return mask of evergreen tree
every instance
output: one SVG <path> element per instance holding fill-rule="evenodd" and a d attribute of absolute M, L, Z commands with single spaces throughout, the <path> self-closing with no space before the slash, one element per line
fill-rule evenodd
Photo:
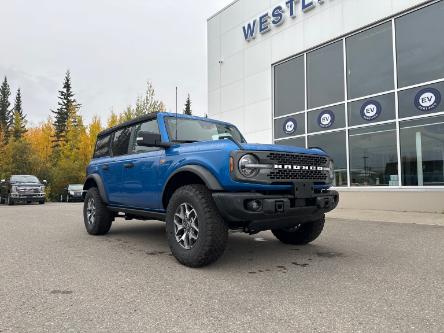
<path fill-rule="evenodd" d="M 184 114 L 188 115 L 192 115 L 191 104 L 190 94 L 189 93 L 185 104 Z"/>
<path fill-rule="evenodd" d="M 12 115 L 12 124 L 11 129 L 12 137 L 16 140 L 18 140 L 22 138 L 24 133 L 26 133 L 26 117 L 23 112 L 22 106 L 21 91 L 22 90 L 18 89 L 15 100 L 15 102 Z"/>
<path fill-rule="evenodd" d="M 70 117 L 75 120 L 76 118 L 75 116 L 77 112 L 81 105 L 77 103 L 72 90 L 71 77 L 69 69 L 66 73 L 63 86 L 63 89 L 59 91 L 59 98 L 58 107 L 56 111 L 52 111 L 54 114 L 54 123 L 55 133 L 54 138 L 55 146 L 59 146 L 61 142 L 65 140 L 66 136 L 67 126 L 67 122 Z M 74 122 L 74 126 L 76 125 Z"/>
<path fill-rule="evenodd" d="M 6 76 L 0 88 L 0 133 L 4 144 L 8 143 L 9 135 L 9 131 L 11 124 L 11 114 L 9 98 L 11 94 L 9 85 Z"/>

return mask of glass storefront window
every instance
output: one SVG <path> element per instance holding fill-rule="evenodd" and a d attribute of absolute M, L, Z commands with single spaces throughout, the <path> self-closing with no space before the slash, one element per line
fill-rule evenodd
<path fill-rule="evenodd" d="M 299 57 L 276 66 L 274 71 L 275 79 L 275 116 L 278 117 L 305 110 L 305 79 L 304 68 L 305 66 L 304 57 Z"/>
<path fill-rule="evenodd" d="M 317 135 L 313 135 L 308 137 L 308 147 L 317 147 L 322 149 L 328 153 L 330 157 L 334 160 L 335 164 L 335 179 L 334 186 L 347 186 L 347 169 L 346 146 L 346 131 L 339 131 L 341 132 L 336 132 Z"/>
<path fill-rule="evenodd" d="M 345 96 L 344 89 L 344 76 L 343 41 L 338 41 L 307 54 L 307 77 L 308 99 L 308 108 L 314 108 L 339 102 L 344 100 Z"/>
<path fill-rule="evenodd" d="M 349 103 L 348 109 L 349 117 L 349 126 L 354 126 L 384 121 L 393 120 L 396 118 L 395 96 L 392 92 L 391 94 L 383 95 L 367 99 L 356 101 Z"/>
<path fill-rule="evenodd" d="M 389 124 L 372 126 L 349 131 L 350 168 L 351 186 L 399 186 L 398 171 L 396 128 L 395 123 Z"/>
<path fill-rule="evenodd" d="M 337 129 L 344 128 L 345 126 L 345 104 L 339 105 L 320 110 L 312 111 L 308 112 L 308 132 L 311 133 Z"/>
<path fill-rule="evenodd" d="M 278 144 L 304 147 L 306 142 L 310 146 L 317 146 L 327 151 L 336 161 L 336 186 L 400 186 L 444 186 L 444 39 L 441 35 L 444 30 L 444 0 L 428 2 L 421 7 L 398 15 L 351 35 L 343 37 L 274 66 L 274 138 Z M 346 155 L 349 159 L 347 166 Z"/>
<path fill-rule="evenodd" d="M 404 186 L 444 186 L 444 117 L 441 116 L 424 119 L 400 122 L 400 138 L 402 169 L 402 181 Z"/>
<path fill-rule="evenodd" d="M 349 99 L 353 99 L 395 89 L 394 88 L 394 71 L 392 31 L 391 21 L 357 34 L 346 39 L 348 92 Z"/>
<path fill-rule="evenodd" d="M 444 82 L 415 88 L 399 92 L 399 114 L 400 118 L 417 116 L 444 111 L 443 103 L 444 91 Z"/>
<path fill-rule="evenodd" d="M 281 145 L 291 146 L 300 147 L 306 147 L 305 138 L 305 136 L 301 137 L 295 138 L 285 140 L 277 141 L 276 144 Z"/>
<path fill-rule="evenodd" d="M 444 68 L 443 64 L 444 52 L 444 40 L 443 36 L 444 26 L 444 1 L 439 2 L 396 19 L 396 34 L 398 74 L 398 83 L 399 87 L 404 87 L 425 82 L 436 80 L 444 77 Z"/>
<path fill-rule="evenodd" d="M 275 138 L 283 138 L 301 135 L 305 134 L 305 114 L 299 114 L 283 118 L 277 119 L 274 122 L 274 128 Z"/>

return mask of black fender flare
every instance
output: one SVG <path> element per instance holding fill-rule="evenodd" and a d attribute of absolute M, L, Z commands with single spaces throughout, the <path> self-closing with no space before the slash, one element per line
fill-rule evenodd
<path fill-rule="evenodd" d="M 97 174 L 90 174 L 86 179 L 83 188 L 84 191 L 86 191 L 90 188 L 89 183 L 94 182 L 97 186 L 98 190 L 102 200 L 105 204 L 108 204 L 108 202 L 104 185 L 101 177 Z M 83 195 L 85 196 L 85 192 Z"/>
<path fill-rule="evenodd" d="M 190 172 L 201 178 L 209 190 L 216 191 L 222 191 L 223 189 L 219 182 L 213 174 L 205 168 L 201 166 L 197 165 L 186 165 L 176 170 L 169 176 L 164 185 L 162 192 L 162 199 L 166 189 L 171 179 L 178 174 L 182 172 Z"/>

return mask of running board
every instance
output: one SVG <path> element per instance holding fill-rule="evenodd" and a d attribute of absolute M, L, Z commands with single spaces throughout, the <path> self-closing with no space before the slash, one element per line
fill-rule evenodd
<path fill-rule="evenodd" d="M 166 213 L 157 212 L 149 211 L 134 209 L 128 209 L 120 207 L 112 206 L 107 206 L 109 207 L 107 208 L 116 213 L 124 213 L 136 219 L 153 220 L 157 220 L 165 222 L 166 218 Z"/>

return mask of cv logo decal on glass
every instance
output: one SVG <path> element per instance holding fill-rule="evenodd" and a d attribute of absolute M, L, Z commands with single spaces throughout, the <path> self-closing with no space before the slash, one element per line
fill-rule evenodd
<path fill-rule="evenodd" d="M 427 88 L 418 92 L 415 98 L 415 105 L 417 109 L 421 111 L 426 112 L 434 110 L 440 105 L 441 101 L 441 94 L 437 89 L 431 88 Z"/>
<path fill-rule="evenodd" d="M 329 110 L 325 110 L 320 113 L 318 119 L 318 125 L 322 128 L 329 128 L 334 124 L 335 120 L 335 116 L 333 112 Z"/>
<path fill-rule="evenodd" d="M 297 128 L 297 122 L 295 119 L 291 118 L 284 123 L 284 124 L 283 128 L 284 132 L 288 135 L 294 134 L 296 132 Z"/>
<path fill-rule="evenodd" d="M 363 104 L 360 112 L 363 119 L 368 121 L 372 121 L 376 119 L 380 116 L 382 111 L 382 107 L 380 103 L 376 101 L 372 100 L 370 100 Z"/>

